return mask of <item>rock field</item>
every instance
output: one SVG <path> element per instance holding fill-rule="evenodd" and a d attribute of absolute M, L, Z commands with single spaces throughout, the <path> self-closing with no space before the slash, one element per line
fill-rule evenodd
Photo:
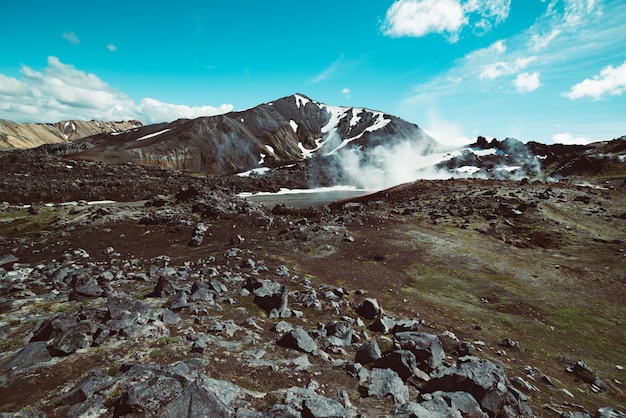
<path fill-rule="evenodd" d="M 626 315 L 626 197 L 625 188 L 555 183 L 473 180 L 419 181 L 348 201 L 301 209 L 278 205 L 271 208 L 236 197 L 236 192 L 278 188 L 281 179 L 202 176 L 135 166 L 70 161 L 32 151 L 0 152 L 0 273 L 0 416 L 328 417 L 381 416 L 416 417 L 625 417 Z M 289 183 L 293 187 L 310 180 L 300 171 Z M 88 204 L 99 199 L 114 202 Z"/>

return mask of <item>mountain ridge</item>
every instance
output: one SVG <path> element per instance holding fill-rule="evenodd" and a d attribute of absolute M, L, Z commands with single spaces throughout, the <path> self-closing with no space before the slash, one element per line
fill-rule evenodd
<path fill-rule="evenodd" d="M 122 133 L 103 133 L 87 137 L 65 144 L 56 144 L 48 148 L 52 152 L 87 160 L 100 160 L 110 162 L 131 162 L 143 165 L 216 174 L 230 174 L 264 165 L 268 166 L 284 164 L 310 157 L 315 154 L 332 154 L 344 148 L 365 148 L 400 140 L 421 142 L 425 151 L 436 149 L 440 145 L 417 125 L 379 111 L 360 108 L 326 105 L 299 94 L 295 94 L 245 110 L 232 112 L 221 115 L 179 120 L 132 129 Z"/>
<path fill-rule="evenodd" d="M 62 143 L 70 142 L 77 139 L 99 133 L 122 132 L 145 124 L 137 120 L 117 121 L 112 121 L 92 120 L 88 121 L 80 120 L 64 120 L 54 123 L 19 123 L 4 119 L 0 119 L 0 150 L 6 150 L 32 148 L 47 144 Z"/>

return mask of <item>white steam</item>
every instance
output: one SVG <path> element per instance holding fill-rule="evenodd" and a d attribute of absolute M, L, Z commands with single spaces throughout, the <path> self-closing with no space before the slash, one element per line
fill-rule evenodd
<path fill-rule="evenodd" d="M 344 149 L 336 155 L 340 160 L 340 164 L 345 174 L 356 184 L 360 187 L 372 190 L 379 190 L 419 179 L 443 179 L 452 177 L 450 171 L 438 170 L 435 165 L 447 159 L 445 154 L 441 153 L 433 154 L 426 154 L 423 143 L 416 141 L 401 141 L 389 146 L 379 145 L 366 151 L 354 148 Z"/>

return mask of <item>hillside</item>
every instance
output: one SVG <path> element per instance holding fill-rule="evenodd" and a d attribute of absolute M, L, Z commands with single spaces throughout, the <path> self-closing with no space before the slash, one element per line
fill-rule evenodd
<path fill-rule="evenodd" d="M 92 121 L 70 120 L 47 124 L 41 123 L 26 123 L 22 124 L 6 120 L 0 120 L 0 150 L 22 149 L 38 147 L 45 144 L 53 144 L 70 142 L 76 139 L 100 133 L 108 133 L 121 132 L 142 126 L 144 125 L 137 120 L 123 121 L 117 122 L 90 120 Z"/>

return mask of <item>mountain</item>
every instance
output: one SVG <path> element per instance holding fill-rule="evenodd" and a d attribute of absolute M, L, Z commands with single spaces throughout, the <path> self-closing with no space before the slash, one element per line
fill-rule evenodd
<path fill-rule="evenodd" d="M 68 120 L 55 123 L 26 123 L 22 124 L 6 120 L 0 119 L 0 150 L 20 149 L 37 147 L 46 144 L 66 143 L 80 138 L 100 133 L 110 133 L 127 131 L 127 130 L 143 126 L 142 122 L 135 120 L 113 122 L 109 122 L 96 120 L 87 121 L 75 120 Z"/>
<path fill-rule="evenodd" d="M 243 111 L 232 112 L 222 115 L 192 119 L 182 119 L 172 122 L 132 128 L 122 132 L 101 133 L 67 143 L 49 147 L 53 152 L 79 159 L 113 162 L 131 162 L 143 165 L 216 174 L 229 174 L 263 166 L 276 166 L 318 155 L 333 155 L 348 149 L 367 149 L 404 141 L 419 143 L 422 150 L 427 154 L 438 147 L 437 142 L 416 125 L 382 112 L 363 108 L 332 106 L 315 101 L 301 94 L 296 94 Z"/>

